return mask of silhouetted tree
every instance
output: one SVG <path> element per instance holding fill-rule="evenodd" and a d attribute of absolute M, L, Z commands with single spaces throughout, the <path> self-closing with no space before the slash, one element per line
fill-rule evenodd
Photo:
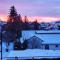
<path fill-rule="evenodd" d="M 22 45 L 23 45 L 23 50 L 28 48 L 28 40 L 25 39 Z"/>
<path fill-rule="evenodd" d="M 27 30 L 29 29 L 29 25 L 27 16 L 25 16 L 24 19 L 24 29 Z"/>
<path fill-rule="evenodd" d="M 22 48 L 21 49 L 22 46 L 20 41 L 18 42 L 14 42 L 14 50 L 21 50 Z"/>
<path fill-rule="evenodd" d="M 8 20 L 6 26 L 6 31 L 11 33 L 8 34 L 10 34 L 15 38 L 13 39 L 16 44 L 18 38 L 19 40 L 21 36 L 21 28 L 22 30 L 21 25 L 21 20 L 22 22 L 21 18 L 22 20 L 21 15 L 18 15 L 14 6 L 12 6 L 10 10 L 10 12 L 8 16 Z M 12 40 L 12 37 L 11 38 Z"/>
<path fill-rule="evenodd" d="M 10 10 L 10 12 L 7 24 L 7 30 L 11 31 L 12 32 L 16 33 L 16 37 L 17 36 L 19 35 L 20 37 L 19 33 L 22 34 L 20 33 L 22 28 L 21 27 L 21 22 L 22 20 L 21 15 L 18 15 L 14 6 L 12 6 Z"/>
<path fill-rule="evenodd" d="M 36 19 L 34 22 L 34 30 L 38 30 L 39 29 L 39 25 Z"/>

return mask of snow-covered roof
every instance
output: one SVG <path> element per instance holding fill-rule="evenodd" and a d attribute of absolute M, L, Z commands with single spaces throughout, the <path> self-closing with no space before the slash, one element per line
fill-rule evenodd
<path fill-rule="evenodd" d="M 33 36 L 28 39 L 29 40 L 35 40 L 33 41 L 37 40 L 40 40 L 40 42 L 43 42 L 43 40 L 36 36 Z"/>
<path fill-rule="evenodd" d="M 41 31 L 37 30 L 39 31 L 32 30 L 30 31 L 22 31 L 22 38 L 28 39 L 34 36 L 35 36 L 39 38 L 44 41 L 43 44 L 60 44 L 60 31 L 55 30 L 57 31 L 53 30 L 55 31 L 43 31 L 39 30 Z M 36 32 L 37 32 L 37 33 L 36 34 Z"/>

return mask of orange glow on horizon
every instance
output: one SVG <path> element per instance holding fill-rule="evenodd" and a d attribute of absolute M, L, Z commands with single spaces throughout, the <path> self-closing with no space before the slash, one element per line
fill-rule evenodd
<path fill-rule="evenodd" d="M 31 22 L 32 22 L 36 20 L 36 18 L 38 22 L 52 22 L 60 20 L 60 18 L 58 17 L 47 17 L 35 16 L 31 16 L 29 17 L 28 15 L 27 17 L 30 23 Z M 2 21 L 6 21 L 7 23 L 7 16 L 0 16 L 0 18 Z M 23 15 L 22 18 L 23 19 L 24 19 Z"/>
<path fill-rule="evenodd" d="M 31 22 L 36 20 L 36 18 L 38 22 L 50 22 L 59 21 L 60 19 L 60 18 L 56 17 L 44 17 L 36 16 L 34 17 L 28 17 L 28 20 Z"/>
<path fill-rule="evenodd" d="M 3 21 L 7 22 L 7 16 L 0 16 L 0 19 Z"/>

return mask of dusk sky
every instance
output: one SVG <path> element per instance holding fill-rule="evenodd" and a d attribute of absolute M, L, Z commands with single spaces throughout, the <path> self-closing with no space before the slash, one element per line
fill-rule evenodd
<path fill-rule="evenodd" d="M 26 16 L 25 15 L 29 17 L 30 20 L 36 18 L 42 21 L 44 21 L 48 22 L 53 21 L 60 20 L 60 0 L 0 0 L 0 18 L 3 20 L 7 15 L 8 17 L 9 10 L 12 5 L 14 5 L 16 8 L 18 13 L 22 15 L 22 16 Z"/>

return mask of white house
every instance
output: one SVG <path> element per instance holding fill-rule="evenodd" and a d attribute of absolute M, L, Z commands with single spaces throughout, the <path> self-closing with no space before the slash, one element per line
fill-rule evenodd
<path fill-rule="evenodd" d="M 41 31 L 37 30 L 39 31 L 31 30 L 33 31 L 22 31 L 22 38 L 20 39 L 27 39 L 29 43 L 28 46 L 28 48 L 35 49 L 35 48 L 38 49 L 42 49 L 55 50 L 60 50 L 60 31 L 59 30 L 57 31 Z"/>

